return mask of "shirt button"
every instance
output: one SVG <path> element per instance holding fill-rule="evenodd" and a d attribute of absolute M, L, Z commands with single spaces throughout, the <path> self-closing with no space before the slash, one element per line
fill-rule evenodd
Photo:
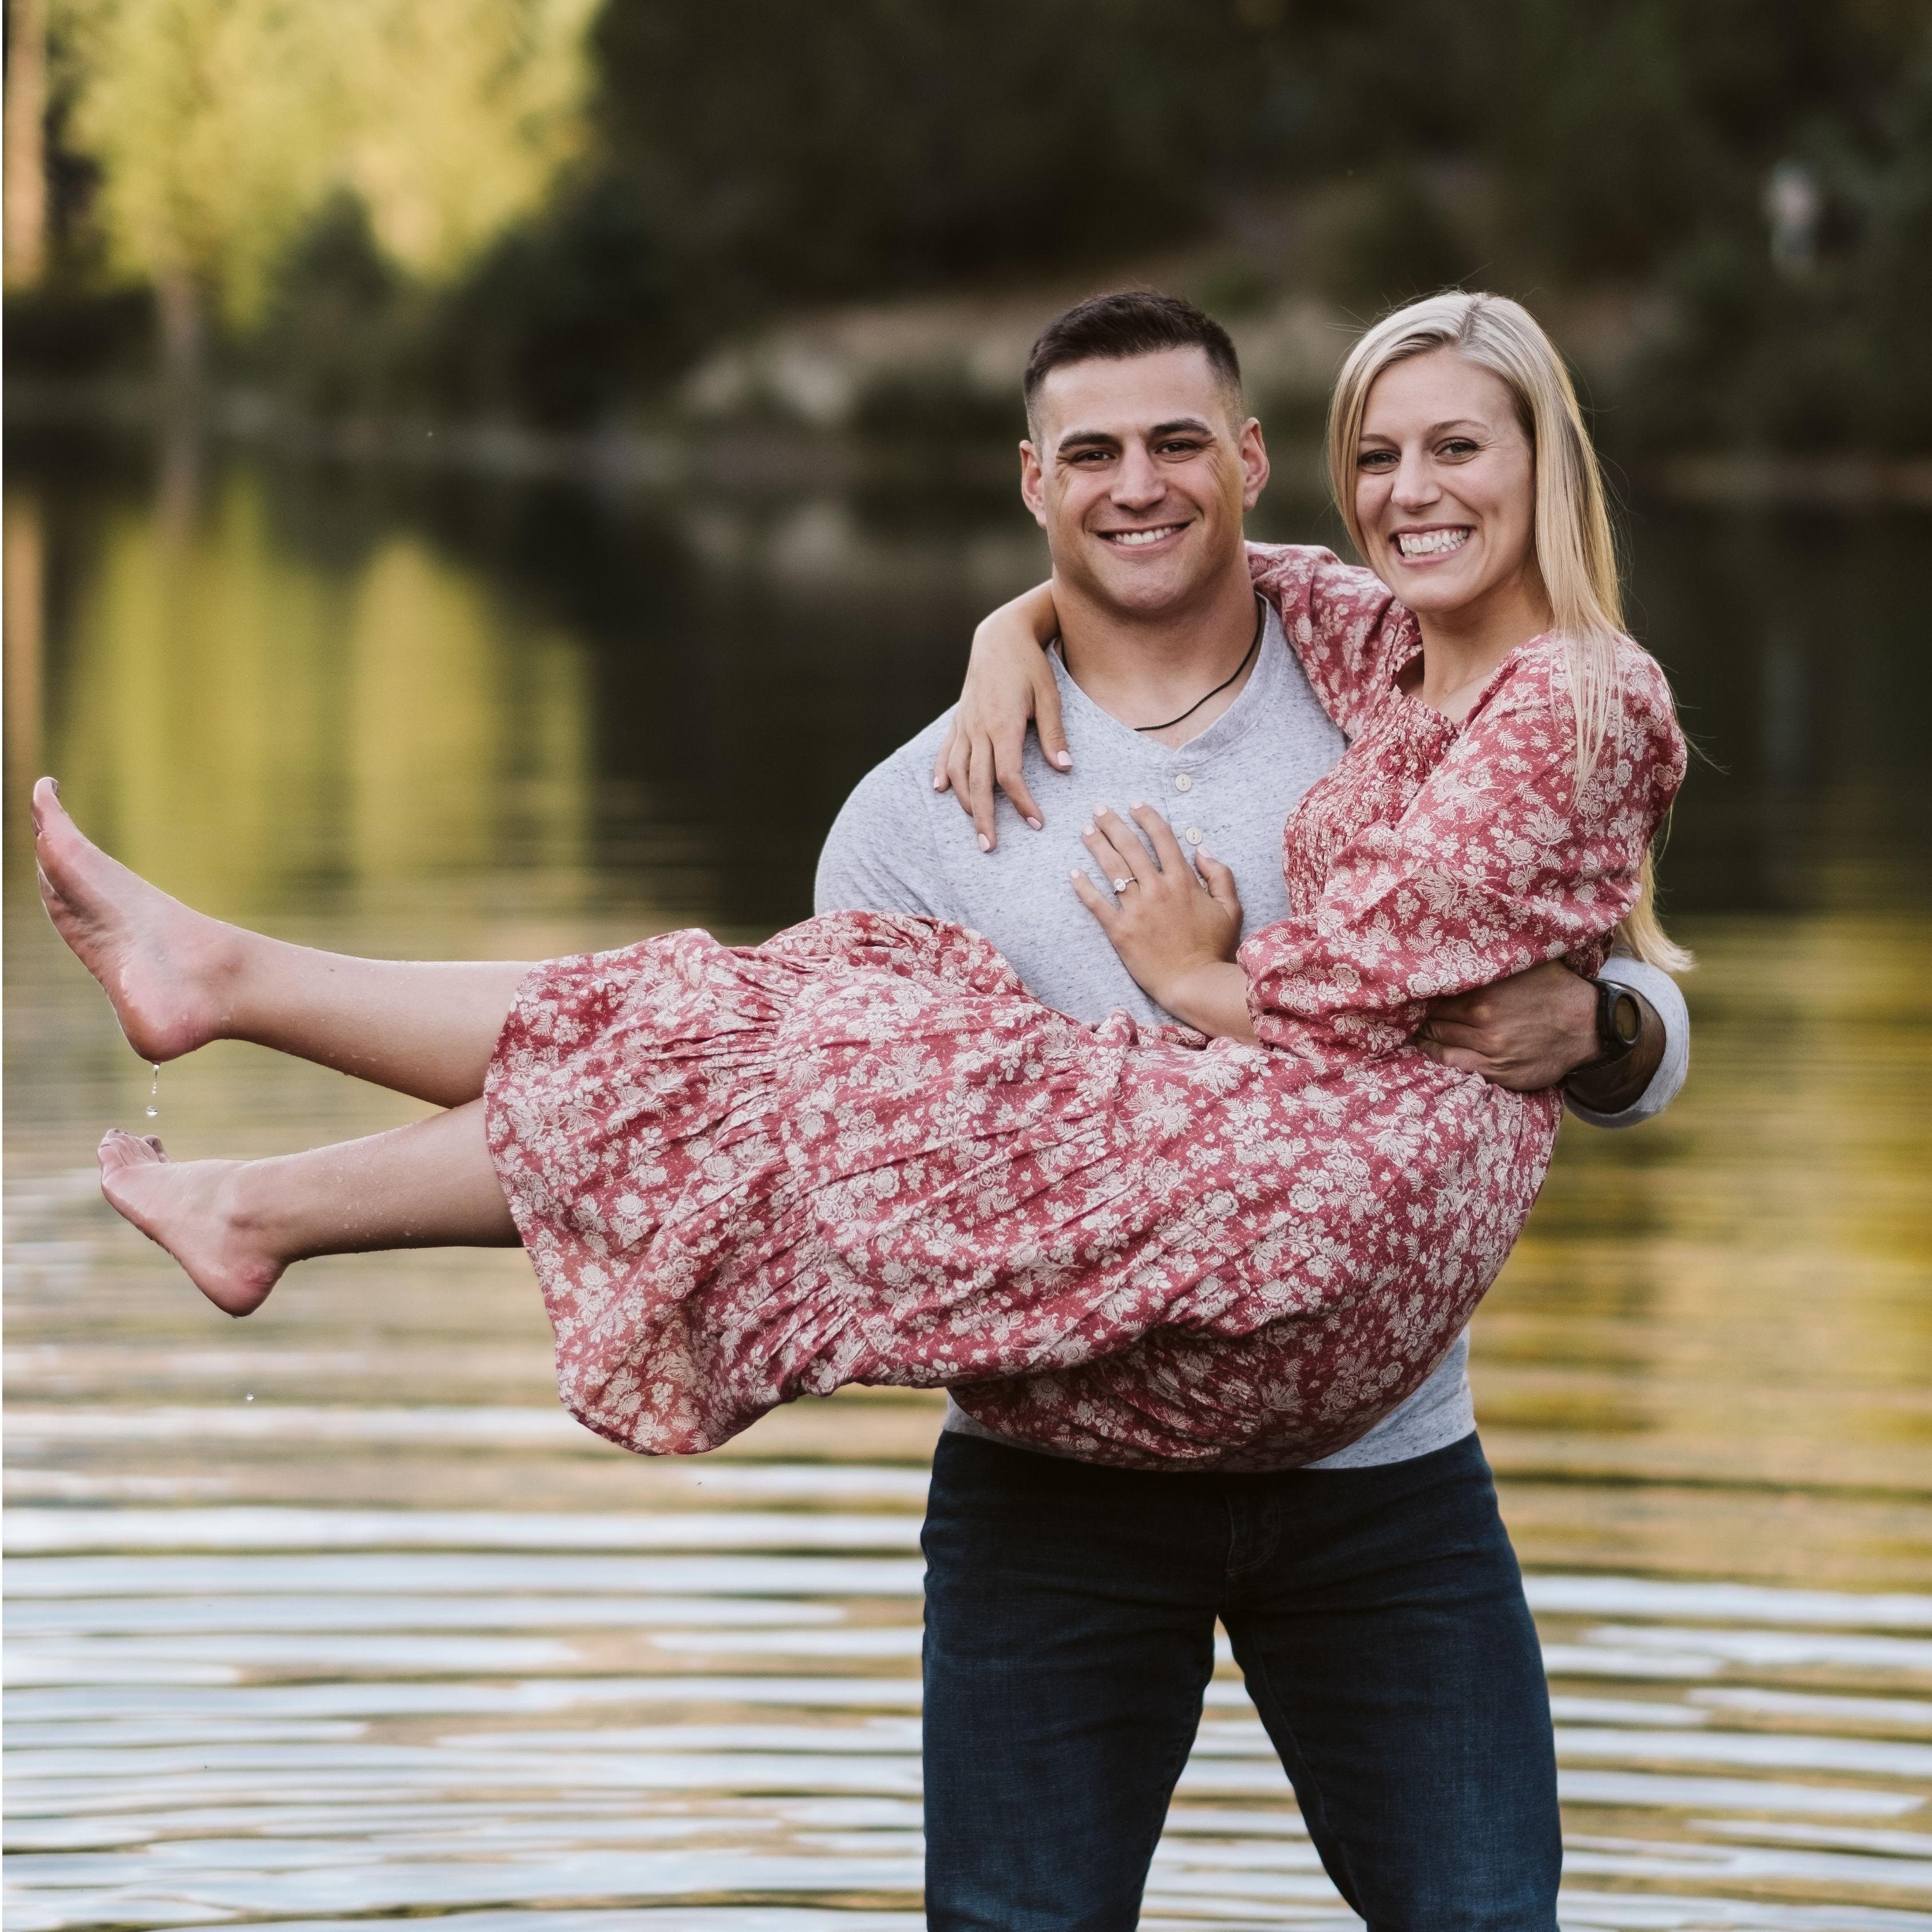
<path fill-rule="evenodd" d="M 1177 775 L 1174 779 L 1174 784 L 1177 790 L 1185 793 L 1191 790 L 1193 782 L 1190 774 L 1184 772 Z"/>
<path fill-rule="evenodd" d="M 1204 835 L 1200 827 L 1190 826 L 1186 829 L 1184 837 L 1191 845 L 1198 846 L 1202 843 Z"/>

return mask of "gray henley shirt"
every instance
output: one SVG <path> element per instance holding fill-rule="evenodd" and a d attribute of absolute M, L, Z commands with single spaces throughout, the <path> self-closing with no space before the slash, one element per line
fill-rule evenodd
<path fill-rule="evenodd" d="M 1002 796 L 996 849 L 982 854 L 970 821 L 950 795 L 934 792 L 930 772 L 951 715 L 943 716 L 872 771 L 853 791 L 829 834 L 817 870 L 818 910 L 866 909 L 937 916 L 976 930 L 998 946 L 1033 993 L 1048 1005 L 1091 1024 L 1121 1007 L 1150 1022 L 1169 1018 L 1138 988 L 1071 887 L 1069 870 L 1078 865 L 1098 875 L 1079 836 L 1092 806 L 1156 804 L 1189 848 L 1203 847 L 1233 869 L 1250 932 L 1285 916 L 1288 910 L 1280 854 L 1282 823 L 1304 790 L 1339 759 L 1346 741 L 1321 708 L 1270 608 L 1253 673 L 1228 710 L 1186 744 L 1171 748 L 1131 730 L 1090 700 L 1054 658 L 1073 770 L 1070 778 L 1054 772 L 1029 734 L 1026 781 L 1048 815 L 1044 831 L 1031 832 Z M 1433 1452 L 1474 1429 L 1466 1331 L 1421 1387 L 1354 1444 L 1310 1467 L 1330 1469 L 1385 1463 Z M 1620 956 L 1604 972 L 1640 991 L 1663 1019 L 1668 1040 L 1663 1061 L 1646 1093 L 1626 1112 L 1609 1118 L 1571 1108 L 1596 1125 L 1623 1126 L 1653 1117 L 1676 1096 L 1688 1071 L 1688 1014 L 1668 974 Z M 950 1404 L 946 1427 L 992 1435 Z"/>

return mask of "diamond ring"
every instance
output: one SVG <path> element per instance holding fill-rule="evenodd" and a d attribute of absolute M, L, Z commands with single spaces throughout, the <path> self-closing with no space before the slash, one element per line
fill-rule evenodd
<path fill-rule="evenodd" d="M 1125 875 L 1112 880 L 1112 889 L 1117 895 L 1122 893 L 1130 886 L 1138 884 L 1137 879 L 1132 875 Z"/>

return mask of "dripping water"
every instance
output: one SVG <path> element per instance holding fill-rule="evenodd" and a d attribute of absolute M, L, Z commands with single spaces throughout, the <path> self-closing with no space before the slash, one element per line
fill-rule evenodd
<path fill-rule="evenodd" d="M 146 1109 L 146 1117 L 151 1119 L 158 1118 L 158 1095 L 159 1069 L 158 1063 L 152 1066 L 152 1076 L 149 1103 Z"/>

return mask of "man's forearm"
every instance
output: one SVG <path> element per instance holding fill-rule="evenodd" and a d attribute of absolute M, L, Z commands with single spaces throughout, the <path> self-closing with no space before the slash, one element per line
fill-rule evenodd
<path fill-rule="evenodd" d="M 1640 1008 L 1642 1023 L 1639 1039 L 1630 1052 L 1616 1061 L 1601 1065 L 1586 1064 L 1576 1070 L 1564 1084 L 1570 1096 L 1592 1112 L 1607 1114 L 1622 1112 L 1638 1102 L 1648 1088 L 1660 1064 L 1665 1048 L 1665 1030 L 1661 1019 L 1647 1000 L 1633 989 L 1628 989 Z"/>

